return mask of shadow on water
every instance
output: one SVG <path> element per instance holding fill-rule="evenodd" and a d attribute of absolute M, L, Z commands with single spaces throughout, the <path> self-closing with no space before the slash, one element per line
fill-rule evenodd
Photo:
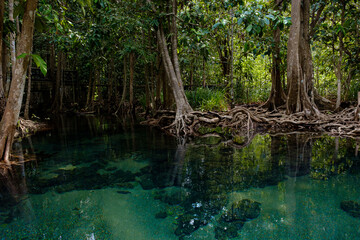
<path fill-rule="evenodd" d="M 163 210 L 156 214 L 156 218 L 173 218 L 176 223 L 176 227 L 170 226 L 173 235 L 182 238 L 204 233 L 198 229 L 207 229 L 206 234 L 217 239 L 238 238 L 249 221 L 258 217 L 261 211 L 266 208 L 260 199 L 233 199 L 234 194 L 275 186 L 279 188 L 285 184 L 304 178 L 314 181 L 326 181 L 340 175 L 358 175 L 360 168 L 358 155 L 359 143 L 352 139 L 316 135 L 308 133 L 299 133 L 283 135 L 257 135 L 249 145 L 241 149 L 237 149 L 224 144 L 212 144 L 212 139 L 198 139 L 194 142 L 177 141 L 171 137 L 165 136 L 156 130 L 138 125 L 130 120 L 120 120 L 90 117 L 71 118 L 62 116 L 56 121 L 55 131 L 40 134 L 17 144 L 18 151 L 26 155 L 34 153 L 37 161 L 23 162 L 11 170 L 1 170 L 0 197 L 0 223 L 10 224 L 18 218 L 25 219 L 30 223 L 37 213 L 32 207 L 31 199 L 48 193 L 59 194 L 114 188 L 118 194 L 129 195 L 135 191 L 139 191 L 139 196 L 144 192 L 150 192 L 152 200 L 161 204 Z M 296 207 L 296 188 L 286 184 L 286 198 Z M 58 228 L 59 232 L 66 230 Z"/>

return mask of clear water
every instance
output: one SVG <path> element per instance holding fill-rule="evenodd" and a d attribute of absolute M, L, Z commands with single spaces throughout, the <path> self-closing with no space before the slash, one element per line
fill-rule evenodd
<path fill-rule="evenodd" d="M 277 136 L 257 135 L 249 146 L 241 149 L 232 148 L 214 138 L 200 139 L 184 144 L 153 129 L 122 121 L 87 117 L 59 118 L 54 131 L 26 138 L 15 146 L 19 158 L 26 157 L 34 160 L 19 164 L 10 171 L 1 170 L 0 197 L 0 239 L 122 239 L 126 240 L 173 239 L 258 239 L 360 239 L 360 219 L 351 216 L 340 208 L 340 203 L 345 200 L 360 201 L 360 161 L 357 155 L 357 144 L 355 140 L 305 134 L 296 134 Z M 217 227 L 221 225 L 221 215 L 230 209 L 232 203 L 247 199 L 261 203 L 261 214 L 254 219 L 245 221 L 242 228 L 237 229 L 237 234 L 229 236 L 225 230 L 215 235 Z M 166 213 L 166 218 L 155 218 L 158 213 Z"/>

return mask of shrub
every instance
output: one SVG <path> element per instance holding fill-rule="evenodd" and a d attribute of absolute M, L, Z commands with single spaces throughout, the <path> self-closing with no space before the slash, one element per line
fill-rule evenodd
<path fill-rule="evenodd" d="M 198 109 L 202 111 L 210 111 L 214 110 L 219 111 L 224 111 L 228 109 L 225 94 L 223 91 L 218 90 L 214 90 L 207 88 L 197 88 L 196 90 L 190 91 L 186 91 L 186 95 L 190 104 L 194 109 Z"/>

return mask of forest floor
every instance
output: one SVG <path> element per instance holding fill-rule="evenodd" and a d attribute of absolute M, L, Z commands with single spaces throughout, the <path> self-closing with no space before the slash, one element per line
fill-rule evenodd
<path fill-rule="evenodd" d="M 183 117 L 186 126 L 181 129 L 181 134 L 190 137 L 199 136 L 203 137 L 214 136 L 221 137 L 241 146 L 250 142 L 254 135 L 259 132 L 275 134 L 279 133 L 304 132 L 310 132 L 325 133 L 333 136 L 348 137 L 360 139 L 360 123 L 356 117 L 359 111 L 354 107 L 345 109 L 339 112 L 327 111 L 321 111 L 320 115 L 316 117 L 311 117 L 307 116 L 302 112 L 288 115 L 285 110 L 272 111 L 258 106 L 237 106 L 230 110 L 225 112 L 220 112 L 210 111 L 206 112 L 194 111 Z M 141 124 L 156 126 L 160 128 L 170 135 L 177 135 L 178 130 L 173 123 L 175 119 L 175 111 L 158 111 L 154 117 L 143 122 Z"/>

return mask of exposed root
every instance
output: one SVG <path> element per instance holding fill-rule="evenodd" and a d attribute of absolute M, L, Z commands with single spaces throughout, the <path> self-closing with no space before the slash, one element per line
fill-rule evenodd
<path fill-rule="evenodd" d="M 118 116 L 119 115 L 129 115 L 131 114 L 133 110 L 133 106 L 128 102 L 124 102 L 120 104 L 119 105 L 117 109 L 114 114 L 114 115 Z"/>
<path fill-rule="evenodd" d="M 270 112 L 263 108 L 259 107 L 251 107 L 247 108 L 238 106 L 227 112 L 206 112 L 194 111 L 175 118 L 175 112 L 171 111 L 158 111 L 154 118 L 147 120 L 142 124 L 157 126 L 171 135 L 178 136 L 199 136 L 216 132 L 219 134 L 219 130 L 213 130 L 218 127 L 225 131 L 219 135 L 224 135 L 229 134 L 233 136 L 238 135 L 246 136 L 250 140 L 253 132 L 268 132 L 272 133 L 279 132 L 304 131 L 308 131 L 325 133 L 336 136 L 360 137 L 360 125 L 359 121 L 355 121 L 356 109 L 350 108 L 337 113 L 326 111 L 322 111 L 319 116 L 310 118 L 307 114 L 303 112 L 287 115 L 284 110 Z M 204 128 L 208 129 L 204 132 Z"/>
<path fill-rule="evenodd" d="M 18 123 L 14 137 L 14 138 L 23 137 L 27 135 L 37 133 L 35 132 L 50 130 L 51 128 L 52 127 L 48 124 L 43 122 L 38 122 L 30 120 L 26 120 L 22 118 L 20 118 L 18 122 Z"/>

